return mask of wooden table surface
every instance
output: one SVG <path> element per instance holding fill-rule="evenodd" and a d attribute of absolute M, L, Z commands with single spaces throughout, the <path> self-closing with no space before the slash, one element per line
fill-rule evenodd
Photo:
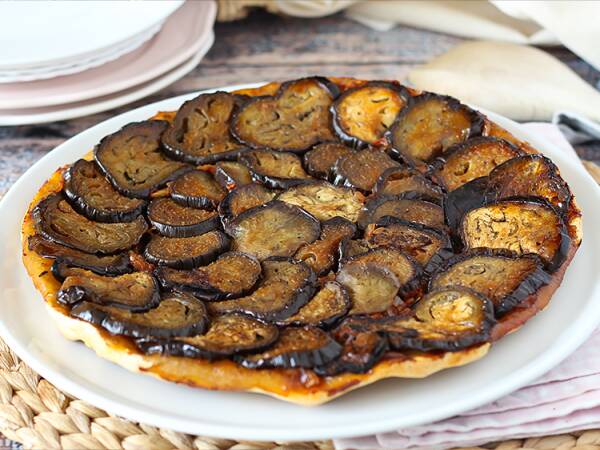
<path fill-rule="evenodd" d="M 213 47 L 202 62 L 187 76 L 165 89 L 135 103 L 113 110 L 72 120 L 38 125 L 11 127 L 0 127 L 0 195 L 4 193 L 25 170 L 54 147 L 83 130 L 117 114 L 144 104 L 172 96 L 211 87 L 279 79 L 288 79 L 313 74 L 354 76 L 360 78 L 380 78 L 403 79 L 411 68 L 447 51 L 463 39 L 457 37 L 400 26 L 385 32 L 377 32 L 345 18 L 340 14 L 322 19 L 308 20 L 280 17 L 257 11 L 242 21 L 217 24 L 215 29 L 216 39 Z M 595 85 L 600 82 L 600 74 L 572 53 L 562 48 L 551 48 L 550 52 L 565 62 L 589 82 Z M 600 162 L 600 144 L 576 148 L 581 157 Z"/>

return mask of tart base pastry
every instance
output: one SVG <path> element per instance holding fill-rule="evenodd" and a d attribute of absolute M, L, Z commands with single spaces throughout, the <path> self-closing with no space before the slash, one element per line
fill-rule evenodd
<path fill-rule="evenodd" d="M 423 378 L 443 369 L 464 365 L 483 357 L 490 348 L 490 341 L 456 351 L 421 352 L 413 350 L 407 351 L 389 351 L 366 373 L 342 373 L 330 376 L 318 376 L 312 370 L 299 368 L 287 369 L 279 368 L 249 369 L 229 359 L 212 360 L 155 354 L 145 354 L 127 337 L 112 335 L 100 327 L 70 316 L 68 307 L 58 301 L 57 294 L 62 284 L 53 275 L 51 269 L 52 261 L 29 249 L 27 240 L 36 233 L 32 209 L 43 199 L 62 190 L 64 185 L 63 174 L 66 168 L 58 170 L 41 188 L 31 203 L 30 209 L 24 219 L 22 229 L 23 262 L 38 291 L 42 294 L 50 315 L 64 336 L 70 340 L 81 341 L 100 356 L 133 371 L 152 375 L 160 379 L 213 390 L 242 391 L 265 394 L 287 401 L 303 405 L 318 405 L 329 401 L 345 393 L 385 378 Z M 582 235 L 580 213 L 573 197 L 565 215 L 566 229 L 571 239 L 564 260 L 552 274 L 547 284 L 523 300 L 519 306 L 498 319 L 490 334 L 492 342 L 517 329 L 538 312 L 544 309 L 563 278 L 564 274 L 580 243 Z M 495 135 L 511 142 L 526 153 L 535 152 L 528 144 L 520 142 L 506 131 L 491 122 L 486 122 L 488 135 Z M 237 93 L 250 96 L 271 95 L 277 92 L 279 83 L 271 83 L 257 89 L 244 90 Z M 359 87 L 367 82 L 353 79 L 331 78 L 342 90 Z M 172 120 L 174 113 L 164 113 L 156 114 L 155 119 Z M 92 159 L 91 153 L 84 159 Z"/>

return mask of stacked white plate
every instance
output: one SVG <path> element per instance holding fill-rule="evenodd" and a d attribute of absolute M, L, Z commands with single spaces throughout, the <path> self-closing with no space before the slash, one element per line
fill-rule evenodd
<path fill-rule="evenodd" d="M 31 124 L 69 119 L 107 110 L 132 102 L 162 89 L 193 70 L 214 43 L 213 29 L 217 5 L 212 1 L 186 1 L 181 0 L 130 2 L 104 1 L 5 2 L 0 5 L 0 80 L 0 125 Z"/>

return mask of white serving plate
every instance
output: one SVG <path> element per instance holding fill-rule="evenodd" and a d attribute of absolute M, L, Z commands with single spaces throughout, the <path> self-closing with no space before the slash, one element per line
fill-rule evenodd
<path fill-rule="evenodd" d="M 18 109 L 0 109 L 0 125 L 18 125 L 44 123 L 70 119 L 93 114 L 115 108 L 135 101 L 152 94 L 168 86 L 186 75 L 196 67 L 214 43 L 214 34 L 211 30 L 206 39 L 194 55 L 183 63 L 157 77 L 146 82 L 115 93 L 83 101 L 46 107 Z"/>
<path fill-rule="evenodd" d="M 137 49 L 101 66 L 74 74 L 36 81 L 0 84 L 0 115 L 8 115 L 1 110 L 19 110 L 35 108 L 45 108 L 93 99 L 111 94 L 140 85 L 160 76 L 188 60 L 210 41 L 217 8 L 214 2 L 187 2 L 165 21 L 159 33 Z"/>
<path fill-rule="evenodd" d="M 72 162 L 87 152 L 104 136 L 117 130 L 127 123 L 145 119 L 160 110 L 173 110 L 198 94 L 193 93 L 145 106 L 110 119 L 77 135 L 42 158 L 17 181 L 0 203 L 0 215 L 4 221 L 0 233 L 0 312 L 0 334 L 11 348 L 38 373 L 62 390 L 115 414 L 134 420 L 183 432 L 239 439 L 274 440 L 309 440 L 367 435 L 439 420 L 492 401 L 532 381 L 560 362 L 582 343 L 600 322 L 600 281 L 598 275 L 597 256 L 600 252 L 600 189 L 579 163 L 570 159 L 550 143 L 522 131 L 517 124 L 496 114 L 484 112 L 492 119 L 522 139 L 526 139 L 553 159 L 572 188 L 584 213 L 584 241 L 566 274 L 565 280 L 547 309 L 531 320 L 520 330 L 504 338 L 480 361 L 464 367 L 447 370 L 422 380 L 386 380 L 348 394 L 328 404 L 311 408 L 298 406 L 257 394 L 209 391 L 173 384 L 130 372 L 99 357 L 80 343 L 70 342 L 61 336 L 48 316 L 43 302 L 21 264 L 20 223 L 29 203 L 41 185 L 59 166 Z"/>
<path fill-rule="evenodd" d="M 182 4 L 184 0 L 166 0 L 147 2 L 127 2 L 112 0 L 92 0 L 84 2 L 58 1 L 48 2 L 26 1 L 4 2 L 0 7 L 0 45 L 3 50 L 0 59 L 0 71 L 22 70 L 40 68 L 50 68 L 88 59 L 100 53 L 109 54 L 116 48 L 160 24 Z"/>

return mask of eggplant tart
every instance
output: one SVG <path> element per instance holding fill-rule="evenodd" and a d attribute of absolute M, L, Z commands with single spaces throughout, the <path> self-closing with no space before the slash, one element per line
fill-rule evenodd
<path fill-rule="evenodd" d="M 247 90 L 201 94 L 174 112 L 160 112 L 146 121 L 130 124 L 102 139 L 88 156 L 60 169 L 41 187 L 23 221 L 23 262 L 65 337 L 81 341 L 111 362 L 167 380 L 208 389 L 258 392 L 303 405 L 322 404 L 346 392 L 388 377 L 422 378 L 445 368 L 463 365 L 483 357 L 493 342 L 514 331 L 549 303 L 581 241 L 580 213 L 569 188 L 552 161 L 455 98 L 410 89 L 396 82 L 312 77 Z"/>

